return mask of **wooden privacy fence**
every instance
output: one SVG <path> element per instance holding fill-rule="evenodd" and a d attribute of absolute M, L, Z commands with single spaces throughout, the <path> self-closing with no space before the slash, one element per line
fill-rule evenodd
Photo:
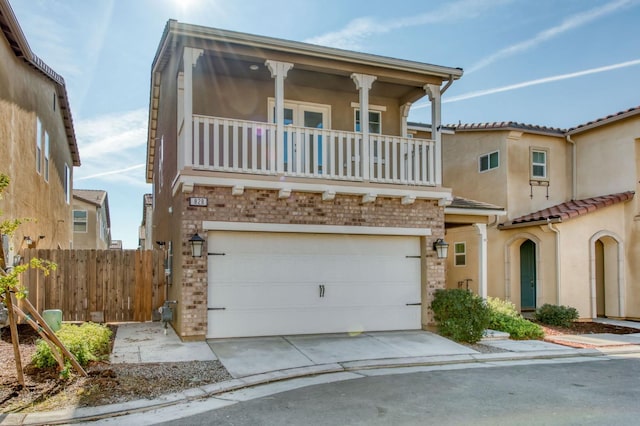
<path fill-rule="evenodd" d="M 57 269 L 46 276 L 41 271 L 31 270 L 21 276 L 21 282 L 28 290 L 28 298 L 39 312 L 48 309 L 62 309 L 63 321 L 88 321 L 101 322 L 146 321 L 152 320 L 152 312 L 164 303 L 165 295 L 164 252 L 155 250 L 50 250 L 26 249 L 21 253 L 26 264 L 32 257 L 51 261 L 57 264 Z"/>

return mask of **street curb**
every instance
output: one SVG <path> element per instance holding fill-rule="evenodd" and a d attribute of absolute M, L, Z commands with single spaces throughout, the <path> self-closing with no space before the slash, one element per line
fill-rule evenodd
<path fill-rule="evenodd" d="M 138 413 L 191 401 L 213 397 L 225 393 L 255 386 L 293 379 L 332 373 L 395 368 L 458 365 L 515 361 L 564 359 L 590 357 L 588 358 L 600 357 L 607 360 L 609 355 L 617 355 L 640 354 L 640 345 L 623 347 L 592 349 L 575 349 L 528 352 L 506 352 L 482 354 L 448 355 L 424 357 L 367 360 L 309 366 L 263 373 L 189 389 L 171 394 L 167 394 L 152 400 L 144 399 L 102 406 L 34 413 L 0 414 L 0 426 L 32 425 L 53 425 L 92 421 Z"/>

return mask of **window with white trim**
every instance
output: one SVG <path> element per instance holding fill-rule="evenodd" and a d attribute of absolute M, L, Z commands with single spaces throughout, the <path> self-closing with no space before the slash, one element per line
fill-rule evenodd
<path fill-rule="evenodd" d="M 381 134 L 381 111 L 373 111 L 369 110 L 369 132 L 376 134 Z M 355 117 L 354 121 L 355 125 L 355 131 L 360 133 L 360 109 L 355 109 Z"/>
<path fill-rule="evenodd" d="M 466 243 L 464 242 L 455 242 L 454 245 L 454 256 L 455 254 L 454 265 L 457 266 L 466 266 Z"/>
<path fill-rule="evenodd" d="M 159 156 L 158 170 L 159 178 L 159 191 L 161 191 L 163 184 L 163 174 L 164 152 L 164 136 L 162 135 L 160 139 Z"/>
<path fill-rule="evenodd" d="M 479 156 L 479 172 L 483 172 L 495 169 L 499 167 L 499 151 L 495 151 Z"/>
<path fill-rule="evenodd" d="M 88 212 L 85 210 L 73 210 L 73 232 L 82 233 L 87 233 Z"/>
<path fill-rule="evenodd" d="M 64 166 L 64 184 L 65 200 L 67 204 L 69 204 L 71 199 L 71 172 L 70 168 L 66 163 Z"/>
<path fill-rule="evenodd" d="M 39 118 L 37 118 L 36 133 L 36 170 L 39 175 L 42 171 L 42 145 L 43 131 L 42 124 Z"/>
<path fill-rule="evenodd" d="M 50 142 L 49 135 L 45 130 L 44 135 L 44 177 L 45 181 L 49 182 L 50 155 Z"/>
<path fill-rule="evenodd" d="M 548 154 L 546 150 L 541 150 L 531 149 L 531 178 L 538 180 L 544 180 L 548 179 L 547 168 Z"/>

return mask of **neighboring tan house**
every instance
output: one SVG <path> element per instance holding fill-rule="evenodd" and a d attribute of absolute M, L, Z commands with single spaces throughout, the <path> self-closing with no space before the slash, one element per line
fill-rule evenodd
<path fill-rule="evenodd" d="M 146 178 L 153 184 L 153 239 L 166 243 L 170 278 L 169 299 L 177 299 L 174 326 L 182 340 L 247 336 L 419 329 L 434 321 L 429 306 L 435 290 L 445 286 L 445 263 L 435 255 L 434 243 L 444 237 L 445 208 L 454 198 L 441 182 L 440 94 L 463 73 L 458 69 L 180 23 L 171 20 L 165 28 L 152 67 Z M 411 104 L 428 96 L 434 132 L 424 139 L 408 137 L 407 117 Z M 204 239 L 202 257 L 194 257 L 191 246 Z"/>
<path fill-rule="evenodd" d="M 74 230 L 73 249 L 93 249 L 102 250 L 109 249 L 111 244 L 110 217 L 108 198 L 107 192 L 102 190 L 87 190 L 73 189 L 73 220 Z"/>
<path fill-rule="evenodd" d="M 22 224 L 12 238 L 2 237 L 2 245 L 9 263 L 13 263 L 13 255 L 26 246 L 41 248 L 70 248 L 73 240 L 71 195 L 72 189 L 73 167 L 81 165 L 64 80 L 32 52 L 7 0 L 0 1 L 0 172 L 9 176 L 11 182 L 0 203 L 0 209 L 4 214 L 2 218 L 31 218 L 32 220 Z"/>
<path fill-rule="evenodd" d="M 604 316 L 618 318 L 640 318 L 640 251 L 639 206 L 635 196 L 640 180 L 640 107 L 567 130 L 509 122 L 481 124 L 466 124 L 455 126 L 455 134 L 445 136 L 443 143 L 444 170 L 443 181 L 453 189 L 455 195 L 484 201 L 504 207 L 508 213 L 505 217 L 496 216 L 488 228 L 488 295 L 508 299 L 523 311 L 532 310 L 546 303 L 572 306 L 578 309 L 581 318 Z M 475 266 L 467 261 L 478 248 L 472 228 L 447 229 L 446 238 L 451 245 L 447 267 L 447 287 L 465 285 L 478 279 Z"/>
<path fill-rule="evenodd" d="M 143 202 L 142 221 L 139 230 L 139 239 L 138 248 L 142 250 L 150 250 L 154 249 L 152 235 L 153 225 L 153 198 L 152 194 L 143 194 Z"/>

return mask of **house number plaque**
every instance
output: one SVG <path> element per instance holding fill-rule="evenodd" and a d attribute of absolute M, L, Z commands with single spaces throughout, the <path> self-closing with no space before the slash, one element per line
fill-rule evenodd
<path fill-rule="evenodd" d="M 189 200 L 189 205 L 192 206 L 207 206 L 208 204 L 208 199 L 205 197 L 190 197 Z"/>

